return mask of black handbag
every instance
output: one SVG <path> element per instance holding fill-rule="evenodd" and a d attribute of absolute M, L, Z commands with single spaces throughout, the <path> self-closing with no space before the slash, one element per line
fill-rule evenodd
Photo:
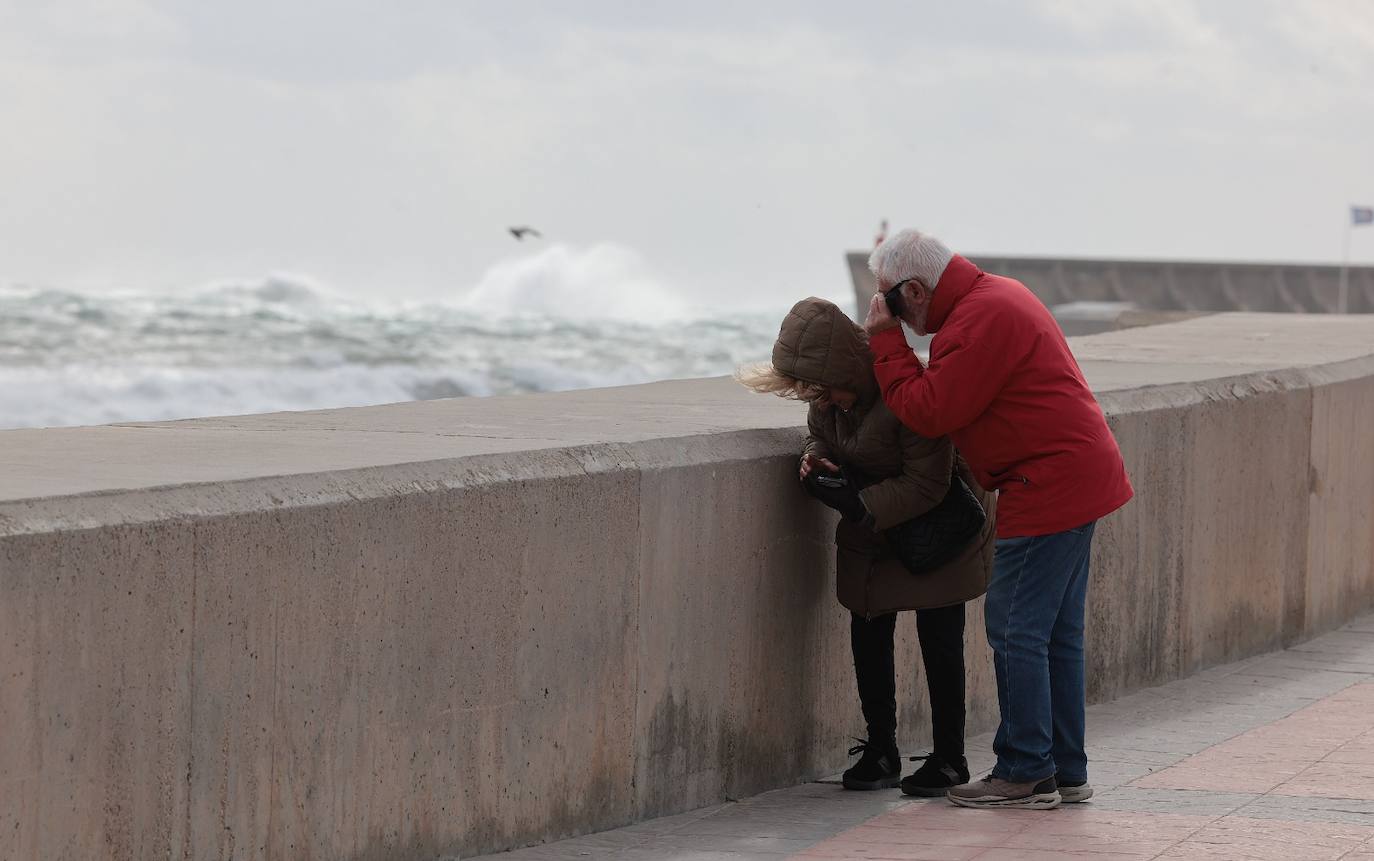
<path fill-rule="evenodd" d="M 945 497 L 933 508 L 923 514 L 885 530 L 885 537 L 899 559 L 911 574 L 918 575 L 935 570 L 957 558 L 981 532 L 986 522 L 986 513 L 978 498 L 955 470 L 951 476 L 950 485 Z"/>
<path fill-rule="evenodd" d="M 986 513 L 978 498 L 960 476 L 957 467 L 952 473 L 949 487 L 942 501 L 923 514 L 884 530 L 887 543 L 903 566 L 914 575 L 921 575 L 937 569 L 958 557 L 981 532 L 986 522 Z M 813 495 L 833 508 L 843 511 L 841 504 L 848 501 L 845 497 L 857 497 L 859 490 L 875 482 L 853 468 L 841 468 L 841 477 L 821 476 L 814 471 L 807 481 L 807 488 Z"/>

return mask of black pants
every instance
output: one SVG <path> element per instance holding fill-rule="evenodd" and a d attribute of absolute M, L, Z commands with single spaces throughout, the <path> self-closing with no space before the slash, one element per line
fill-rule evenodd
<path fill-rule="evenodd" d="M 964 753 L 965 704 L 963 635 L 965 620 L 963 603 L 949 607 L 916 611 L 918 636 L 928 684 L 932 716 L 933 752 L 945 760 L 958 760 Z M 894 638 L 896 613 L 868 620 L 853 614 L 851 621 L 851 641 L 858 689 L 870 741 L 884 745 L 896 739 L 897 711 L 895 696 Z"/>

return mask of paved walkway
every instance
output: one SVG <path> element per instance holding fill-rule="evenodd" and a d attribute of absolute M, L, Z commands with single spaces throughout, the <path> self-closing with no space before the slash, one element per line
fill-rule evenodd
<path fill-rule="evenodd" d="M 503 861 L 602 858 L 630 861 L 673 859 L 703 861 L 775 861 L 779 859 L 910 859 L 1034 861 L 1038 859 L 1241 859 L 1374 861 L 1374 619 L 1373 615 L 1293 649 L 1221 667 L 1089 709 L 1089 749 L 1095 800 L 1050 811 L 976 811 L 957 808 L 942 800 L 906 800 L 897 792 L 847 792 L 832 784 L 814 783 L 582 838 L 486 857 Z M 970 741 L 970 765 L 981 774 L 993 763 L 988 735 Z"/>

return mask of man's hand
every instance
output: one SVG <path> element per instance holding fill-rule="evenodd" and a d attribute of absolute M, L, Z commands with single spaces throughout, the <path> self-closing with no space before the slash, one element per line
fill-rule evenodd
<path fill-rule="evenodd" d="M 866 319 L 863 324 L 863 328 L 870 336 L 899 325 L 900 321 L 891 314 L 882 292 L 876 292 L 872 298 Z"/>
<path fill-rule="evenodd" d="M 799 470 L 800 478 L 804 480 L 817 468 L 823 469 L 833 474 L 840 471 L 836 465 L 827 459 L 817 457 L 811 454 L 807 454 L 802 457 Z"/>

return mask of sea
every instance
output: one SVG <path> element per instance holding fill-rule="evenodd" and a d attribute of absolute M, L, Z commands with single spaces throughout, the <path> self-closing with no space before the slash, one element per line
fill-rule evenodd
<path fill-rule="evenodd" d="M 617 273 L 616 266 L 572 269 L 545 253 L 537 262 L 515 260 L 454 297 L 427 301 L 366 300 L 340 294 L 300 276 L 277 275 L 175 291 L 106 290 L 83 292 L 44 286 L 0 285 L 0 428 L 53 427 L 360 406 L 422 399 L 523 394 L 730 374 L 741 364 L 766 359 L 789 301 L 772 308 L 741 311 L 696 306 L 654 281 L 587 284 L 597 271 Z M 586 254 L 567 258 L 585 268 Z"/>

